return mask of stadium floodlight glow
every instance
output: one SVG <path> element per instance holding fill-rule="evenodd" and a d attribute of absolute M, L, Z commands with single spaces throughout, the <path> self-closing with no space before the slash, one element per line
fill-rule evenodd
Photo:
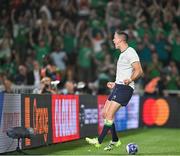
<path fill-rule="evenodd" d="M 16 150 L 16 151 L 21 152 L 20 146 L 19 145 L 20 139 L 27 138 L 31 139 L 34 135 L 35 135 L 34 130 L 33 128 L 16 127 L 12 127 L 14 128 L 9 128 L 6 132 L 7 136 L 13 139 L 18 139 L 18 144 Z"/>

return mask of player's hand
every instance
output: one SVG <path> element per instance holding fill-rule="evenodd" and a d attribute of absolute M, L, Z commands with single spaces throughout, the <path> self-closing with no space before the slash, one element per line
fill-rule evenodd
<path fill-rule="evenodd" d="M 107 85 L 108 88 L 110 89 L 114 88 L 115 84 L 114 82 L 108 82 Z"/>
<path fill-rule="evenodd" d="M 132 81 L 131 79 L 126 79 L 123 81 L 125 85 L 129 85 Z"/>

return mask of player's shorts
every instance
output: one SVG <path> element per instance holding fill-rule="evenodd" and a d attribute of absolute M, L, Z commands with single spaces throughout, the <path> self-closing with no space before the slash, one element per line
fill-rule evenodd
<path fill-rule="evenodd" d="M 108 100 L 110 101 L 114 101 L 122 105 L 122 106 L 126 106 L 131 98 L 133 94 L 134 89 L 131 87 L 127 85 L 119 84 L 115 84 L 115 88 L 114 86 L 112 93 L 109 95 Z"/>

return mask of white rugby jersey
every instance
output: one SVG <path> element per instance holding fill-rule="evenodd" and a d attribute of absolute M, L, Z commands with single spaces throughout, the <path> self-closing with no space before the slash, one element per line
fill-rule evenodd
<path fill-rule="evenodd" d="M 124 81 L 126 79 L 130 79 L 132 74 L 133 69 L 132 64 L 134 62 L 139 61 L 139 58 L 136 52 L 132 47 L 128 47 L 125 51 L 121 53 L 117 62 L 116 80 L 115 83 L 120 84 L 124 84 L 123 80 Z M 134 90 L 134 81 L 129 84 L 129 86 L 131 86 Z"/>

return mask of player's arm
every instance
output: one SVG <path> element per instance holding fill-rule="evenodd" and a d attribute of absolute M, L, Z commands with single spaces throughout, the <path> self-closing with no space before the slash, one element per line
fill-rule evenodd
<path fill-rule="evenodd" d="M 141 64 L 138 60 L 137 62 L 132 63 L 133 71 L 131 78 L 132 81 L 135 81 L 136 80 L 143 75 L 143 72 Z"/>
<path fill-rule="evenodd" d="M 131 82 L 136 80 L 141 76 L 143 75 L 143 72 L 141 64 L 139 61 L 135 61 L 137 62 L 134 62 L 131 64 L 133 68 L 133 71 L 131 76 L 130 79 L 123 80 L 125 81 L 123 82 L 127 85 L 129 85 L 130 82 L 131 84 Z"/>

